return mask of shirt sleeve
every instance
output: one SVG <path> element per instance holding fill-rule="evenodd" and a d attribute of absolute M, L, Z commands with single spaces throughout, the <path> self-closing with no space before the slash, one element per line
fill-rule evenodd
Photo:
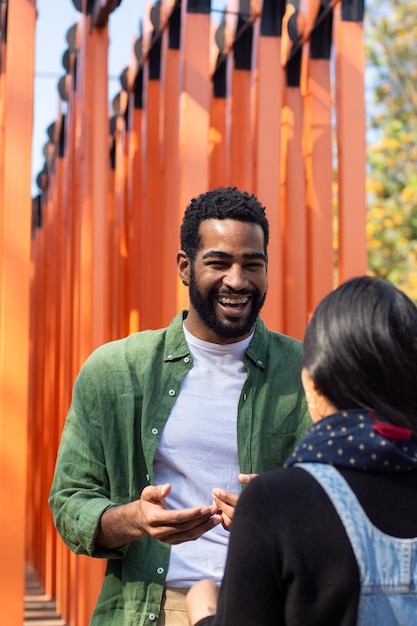
<path fill-rule="evenodd" d="M 104 392 L 97 383 L 97 376 L 94 369 L 87 366 L 82 368 L 74 386 L 72 403 L 68 413 L 61 439 L 49 501 L 56 527 L 66 545 L 75 553 L 104 558 L 121 558 L 128 547 L 115 550 L 107 550 L 95 547 L 95 541 L 101 516 L 105 510 L 117 504 L 110 499 L 109 483 L 104 456 L 101 433 L 102 426 L 97 409 L 98 404 L 97 397 Z"/>

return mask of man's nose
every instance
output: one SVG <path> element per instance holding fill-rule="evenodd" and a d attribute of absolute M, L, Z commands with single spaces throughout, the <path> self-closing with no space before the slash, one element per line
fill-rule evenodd
<path fill-rule="evenodd" d="M 238 264 L 232 264 L 228 270 L 223 280 L 224 284 L 233 289 L 237 291 L 243 288 L 247 285 L 247 278 L 246 273 L 242 267 Z"/>

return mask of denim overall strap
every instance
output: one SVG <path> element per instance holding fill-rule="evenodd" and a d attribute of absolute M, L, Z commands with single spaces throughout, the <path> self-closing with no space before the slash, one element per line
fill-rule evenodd
<path fill-rule="evenodd" d="M 402 539 L 389 536 L 378 529 L 368 519 L 357 498 L 341 474 L 332 465 L 316 463 L 303 463 L 296 466 L 309 472 L 320 484 L 327 494 L 335 508 L 344 526 L 357 561 L 360 573 L 361 593 L 357 624 L 361 626 L 373 626 L 380 624 L 386 626 L 415 626 L 417 622 L 417 539 Z"/>

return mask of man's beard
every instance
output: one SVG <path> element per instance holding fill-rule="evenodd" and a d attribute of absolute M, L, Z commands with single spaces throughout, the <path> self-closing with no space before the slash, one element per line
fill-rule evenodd
<path fill-rule="evenodd" d="M 266 293 L 261 297 L 259 290 L 242 290 L 235 292 L 229 289 L 220 291 L 215 289 L 210 290 L 205 297 L 201 292 L 196 281 L 193 266 L 190 267 L 190 276 L 189 293 L 190 301 L 200 318 L 215 334 L 224 339 L 237 339 L 248 335 L 251 331 L 255 323 L 257 317 L 264 303 L 266 297 Z M 237 319 L 230 317 L 228 323 L 222 322 L 218 317 L 214 309 L 213 302 L 215 298 L 220 292 L 223 296 L 232 293 L 236 293 L 241 296 L 246 295 L 251 295 L 250 310 L 249 315 L 243 319 Z"/>

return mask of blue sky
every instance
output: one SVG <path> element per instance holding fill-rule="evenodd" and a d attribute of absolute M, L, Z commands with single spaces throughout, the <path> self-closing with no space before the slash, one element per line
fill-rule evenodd
<path fill-rule="evenodd" d="M 35 51 L 35 73 L 34 92 L 35 98 L 32 159 L 32 194 L 36 196 L 39 192 L 36 182 L 37 175 L 44 167 L 43 147 L 48 140 L 47 129 L 57 118 L 59 101 L 58 88 L 59 79 L 66 73 L 62 63 L 63 55 L 68 46 L 66 39 L 67 32 L 79 19 L 79 13 L 74 7 L 72 0 L 37 0 L 37 13 Z M 140 21 L 144 14 L 145 0 L 122 0 L 121 5 L 110 15 L 109 28 L 110 47 L 109 52 L 109 102 L 120 90 L 119 77 L 125 67 L 131 63 L 133 42 L 139 35 Z"/>

